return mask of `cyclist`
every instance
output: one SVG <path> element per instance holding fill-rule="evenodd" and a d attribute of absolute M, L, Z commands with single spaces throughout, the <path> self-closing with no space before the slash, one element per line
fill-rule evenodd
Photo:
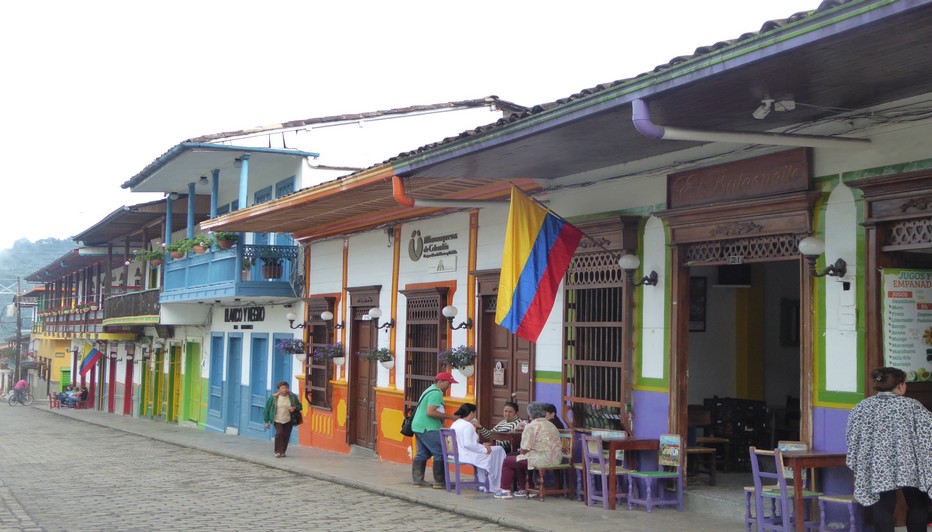
<path fill-rule="evenodd" d="M 14 386 L 14 392 L 17 398 L 17 401 L 24 405 L 25 402 L 25 395 L 28 385 L 27 381 L 24 379 L 20 379 Z"/>

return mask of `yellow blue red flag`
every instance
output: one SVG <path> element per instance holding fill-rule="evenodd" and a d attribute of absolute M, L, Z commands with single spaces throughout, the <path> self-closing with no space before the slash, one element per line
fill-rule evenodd
<path fill-rule="evenodd" d="M 84 356 L 82 360 L 79 372 L 82 377 L 102 358 L 102 352 L 95 347 L 92 347 Z"/>
<path fill-rule="evenodd" d="M 510 209 L 507 226 L 499 284 L 496 314 L 496 322 L 521 338 L 536 342 L 551 311 L 560 284 L 583 234 L 580 230 L 533 201 L 516 187 L 512 187 Z"/>

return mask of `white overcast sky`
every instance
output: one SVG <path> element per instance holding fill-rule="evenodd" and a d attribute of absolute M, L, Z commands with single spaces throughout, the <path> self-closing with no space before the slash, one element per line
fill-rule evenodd
<path fill-rule="evenodd" d="M 820 0 L 623 0 L 578 2 L 542 0 L 400 1 L 130 1 L 55 1 L 8 1 L 0 3 L 0 56 L 3 65 L 0 86 L 0 144 L 3 199 L 0 209 L 0 249 L 10 247 L 16 239 L 67 238 L 89 227 L 120 206 L 154 199 L 153 195 L 131 194 L 119 186 L 172 146 L 193 136 L 297 119 L 492 96 L 529 106 L 566 97 L 584 88 L 646 72 L 676 56 L 690 54 L 698 47 L 758 30 L 765 21 L 817 8 Z"/>

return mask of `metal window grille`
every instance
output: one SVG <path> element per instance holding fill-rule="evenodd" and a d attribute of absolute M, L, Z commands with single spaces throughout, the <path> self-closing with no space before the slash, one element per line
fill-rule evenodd
<path fill-rule="evenodd" d="M 581 428 L 622 428 L 621 416 L 624 409 L 623 385 L 624 379 L 622 356 L 625 334 L 623 318 L 624 274 L 613 255 L 607 252 L 576 254 L 568 269 L 565 284 L 564 346 L 565 354 L 563 362 L 563 399 L 572 409 L 574 425 Z"/>
<path fill-rule="evenodd" d="M 438 352 L 446 343 L 446 323 L 441 318 L 440 310 L 445 297 L 435 291 L 424 295 L 409 294 L 407 298 L 406 323 L 406 343 L 405 347 L 406 375 L 405 400 L 407 406 L 414 406 L 422 393 L 434 383 L 434 378 L 439 371 Z"/>
<path fill-rule="evenodd" d="M 329 359 L 314 361 L 312 355 L 315 348 L 334 342 L 334 333 L 320 317 L 321 312 L 331 310 L 332 304 L 325 299 L 312 299 L 309 303 L 310 311 L 308 353 L 307 363 L 309 375 L 308 388 L 311 392 L 310 406 L 322 408 L 331 408 L 332 390 L 330 382 L 333 378 L 333 365 Z"/>

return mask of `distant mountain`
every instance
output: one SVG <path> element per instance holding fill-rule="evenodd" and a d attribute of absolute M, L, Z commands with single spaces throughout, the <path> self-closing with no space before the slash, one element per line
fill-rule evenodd
<path fill-rule="evenodd" d="M 76 247 L 74 241 L 49 238 L 33 242 L 27 239 L 21 239 L 14 242 L 12 248 L 0 250 L 0 284 L 5 288 L 14 289 L 17 277 L 22 279 L 50 263 Z M 0 340 L 4 340 L 15 333 L 15 317 L 8 317 L 5 312 L 7 305 L 11 304 L 13 299 L 12 294 L 0 294 Z M 23 280 L 21 284 L 21 290 L 26 291 L 33 286 Z M 24 326 L 29 326 L 27 321 Z"/>

